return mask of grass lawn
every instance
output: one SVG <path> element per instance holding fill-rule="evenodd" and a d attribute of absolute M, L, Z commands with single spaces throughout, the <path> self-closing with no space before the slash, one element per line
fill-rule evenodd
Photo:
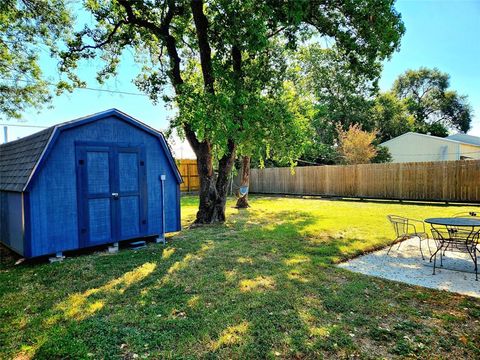
<path fill-rule="evenodd" d="M 170 238 L 167 246 L 152 244 L 140 251 L 123 250 L 116 254 L 99 253 L 72 257 L 61 263 L 12 266 L 3 262 L 0 269 L 0 358 L 125 358 L 322 358 L 480 358 L 480 301 L 462 296 L 400 284 L 351 273 L 333 266 L 336 262 L 388 244 L 393 235 L 384 215 L 395 213 L 418 218 L 449 215 L 472 208 L 347 201 L 335 201 L 256 197 L 251 200 L 251 209 L 240 211 L 232 208 L 233 201 L 228 203 L 228 222 L 224 225 L 184 230 Z M 197 203 L 195 197 L 185 197 L 182 202 L 183 224 L 187 225 L 193 220 Z M 472 277 L 472 287 L 478 285 Z"/>

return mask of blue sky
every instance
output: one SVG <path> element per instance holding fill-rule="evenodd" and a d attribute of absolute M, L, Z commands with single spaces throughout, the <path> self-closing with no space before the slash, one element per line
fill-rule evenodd
<path fill-rule="evenodd" d="M 448 1 L 436 0 L 427 1 L 405 0 L 396 2 L 396 8 L 401 14 L 406 27 L 406 33 L 403 38 L 400 51 L 392 55 L 391 59 L 385 62 L 380 85 L 383 90 L 388 90 L 397 76 L 407 70 L 422 67 L 436 67 L 451 75 L 451 88 L 468 96 L 475 113 L 471 134 L 480 136 L 480 0 L 452 0 Z M 71 94 L 65 94 L 54 99 L 51 109 L 43 109 L 39 115 L 33 111 L 26 112 L 24 116 L 25 124 L 32 125 L 50 125 L 115 107 L 133 116 L 158 129 L 165 129 L 168 125 L 168 120 L 173 114 L 172 110 L 166 109 L 163 103 L 154 106 L 146 96 L 133 96 L 98 92 L 80 89 Z M 138 93 L 138 89 L 130 82 L 139 69 L 131 55 L 127 54 L 120 69 L 119 76 L 102 86 L 95 83 L 95 75 L 98 65 L 94 62 L 84 63 L 78 74 L 87 81 L 89 87 Z M 9 127 L 10 140 L 38 131 L 38 129 Z M 178 144 L 174 146 L 178 156 L 188 156 L 192 154 L 185 145 Z M 44 62 L 45 67 L 51 69 L 55 64 L 51 62 Z M 0 123 L 6 123 L 1 118 Z M 3 143 L 3 133 L 0 137 Z"/>
<path fill-rule="evenodd" d="M 400 51 L 394 54 L 391 59 L 385 63 L 380 85 L 383 90 L 389 89 L 397 76 L 409 68 L 414 69 L 423 66 L 431 68 L 435 67 L 451 75 L 450 82 L 451 88 L 468 96 L 475 113 L 470 134 L 480 136 L 480 0 L 455 0 L 445 1 L 441 0 L 421 1 L 411 0 L 407 1 L 397 1 L 396 8 L 401 14 L 406 27 L 406 32 L 403 38 Z"/>

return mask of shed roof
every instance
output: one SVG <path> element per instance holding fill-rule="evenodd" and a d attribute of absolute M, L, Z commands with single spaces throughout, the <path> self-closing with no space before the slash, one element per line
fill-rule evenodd
<path fill-rule="evenodd" d="M 98 113 L 56 125 L 24 138 L 4 144 L 0 145 L 0 191 L 6 191 L 21 192 L 25 191 L 39 164 L 42 160 L 48 149 L 52 147 L 57 135 L 62 131 L 70 128 L 111 116 L 115 116 L 120 119 L 128 122 L 150 133 L 158 138 L 161 144 L 164 149 L 170 164 L 178 182 L 181 183 L 182 179 L 170 150 L 162 133 L 116 109 L 111 109 L 106 111 Z"/>
<path fill-rule="evenodd" d="M 55 127 L 50 127 L 27 137 L 0 145 L 0 190 L 22 192 L 32 172 L 40 158 L 50 139 Z"/>

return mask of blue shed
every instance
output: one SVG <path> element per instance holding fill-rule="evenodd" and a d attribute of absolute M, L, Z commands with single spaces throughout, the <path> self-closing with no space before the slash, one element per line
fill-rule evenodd
<path fill-rule="evenodd" d="M 29 258 L 143 237 L 163 237 L 165 233 L 180 230 L 180 184 L 182 180 L 166 141 L 161 133 L 118 110 L 113 109 L 54 126 L 22 139 L 0 145 L 0 242 L 25 257 Z"/>

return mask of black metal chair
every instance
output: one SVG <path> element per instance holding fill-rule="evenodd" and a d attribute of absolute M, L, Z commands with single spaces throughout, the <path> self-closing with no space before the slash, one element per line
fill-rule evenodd
<path fill-rule="evenodd" d="M 398 249 L 400 248 L 401 242 L 405 240 L 410 239 L 417 237 L 419 238 L 419 246 L 421 255 L 423 260 L 425 259 L 422 249 L 422 241 L 427 240 L 427 244 L 430 255 L 431 252 L 428 240 L 428 236 L 426 231 L 425 224 L 422 220 L 418 220 L 404 217 L 396 215 L 388 215 L 387 218 L 390 222 L 394 229 L 396 237 L 394 240 L 387 253 L 388 256 L 393 246 L 397 243 L 399 243 Z M 417 225 L 420 228 L 417 231 Z"/>
<path fill-rule="evenodd" d="M 440 255 L 440 266 L 443 267 L 443 256 L 445 256 L 446 251 L 468 253 L 473 261 L 476 279 L 478 282 L 478 266 L 477 259 L 478 245 L 480 234 L 480 230 L 475 230 L 471 228 L 454 227 L 446 226 L 432 226 L 431 231 L 432 232 L 432 236 L 435 241 L 437 248 L 430 259 L 431 262 L 433 257 L 433 275 L 435 275 L 436 263 L 436 259 L 438 252 Z"/>
<path fill-rule="evenodd" d="M 452 217 L 457 218 L 473 218 L 478 216 L 478 213 L 474 211 L 469 211 L 467 212 L 460 212 L 453 215 Z M 470 231 L 457 227 L 448 227 L 450 228 L 450 232 L 453 233 L 453 232 L 457 233 L 457 237 L 463 233 L 467 232 L 468 233 L 463 235 L 467 236 Z M 448 243 L 447 246 L 444 246 L 443 255 L 445 255 L 445 254 L 448 249 Z"/>

